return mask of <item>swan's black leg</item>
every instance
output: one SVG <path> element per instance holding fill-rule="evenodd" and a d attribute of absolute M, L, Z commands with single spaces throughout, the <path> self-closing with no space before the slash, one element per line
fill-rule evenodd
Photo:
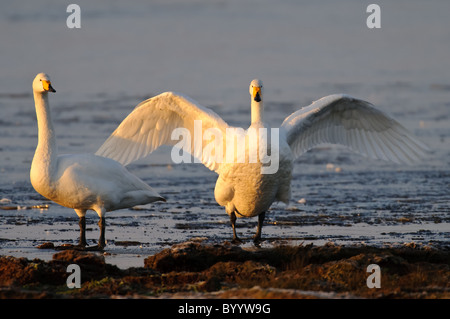
<path fill-rule="evenodd" d="M 231 227 L 232 225 L 233 233 L 233 238 L 232 242 L 236 244 L 241 243 L 242 243 L 242 240 L 237 236 L 235 222 L 236 224 L 236 217 L 235 212 L 232 212 L 230 215 Z"/>
<path fill-rule="evenodd" d="M 100 235 L 98 243 L 96 246 L 87 247 L 85 250 L 92 251 L 102 251 L 106 245 L 105 234 L 105 225 L 106 227 L 105 217 L 100 217 L 100 219 L 98 223 L 98 225 L 100 229 Z"/>
<path fill-rule="evenodd" d="M 105 235 L 105 225 L 106 227 L 105 217 L 100 217 L 100 219 L 98 223 L 100 230 L 100 236 L 98 244 L 98 248 L 101 250 L 106 246 Z"/>
<path fill-rule="evenodd" d="M 80 235 L 79 242 L 78 246 L 83 248 L 87 246 L 86 237 L 86 221 L 85 216 L 83 216 L 79 218 Z"/>
<path fill-rule="evenodd" d="M 258 215 L 258 221 L 257 230 L 255 235 L 253 239 L 255 244 L 259 244 L 262 241 L 261 236 L 262 228 L 265 217 L 265 212 L 262 212 L 262 213 Z"/>

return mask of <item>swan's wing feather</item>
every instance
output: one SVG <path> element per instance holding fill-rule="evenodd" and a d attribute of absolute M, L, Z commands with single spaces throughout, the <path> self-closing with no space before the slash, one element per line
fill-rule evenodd
<path fill-rule="evenodd" d="M 299 156 L 310 149 L 322 143 L 340 144 L 371 158 L 389 160 L 399 163 L 410 163 L 416 161 L 424 156 L 427 147 L 410 134 L 402 125 L 367 102 L 347 95 L 335 94 L 323 98 L 295 112 L 285 119 L 281 126 L 287 141 L 293 151 L 295 157 Z"/>
<path fill-rule="evenodd" d="M 162 145 L 175 145 L 178 141 L 171 140 L 172 132 L 177 128 L 185 128 L 189 131 L 191 138 L 191 146 L 190 153 L 201 160 L 209 169 L 217 171 L 220 165 L 219 161 L 215 161 L 214 157 L 208 156 L 207 152 L 203 153 L 202 150 L 207 143 L 195 143 L 195 137 L 202 139 L 203 133 L 210 128 L 218 129 L 225 135 L 227 124 L 221 117 L 211 110 L 200 105 L 195 101 L 184 95 L 172 92 L 166 92 L 142 102 L 129 114 L 98 150 L 95 154 L 113 159 L 125 165 L 144 157 Z M 201 136 L 194 136 L 200 132 L 194 132 L 194 120 L 201 120 Z"/>

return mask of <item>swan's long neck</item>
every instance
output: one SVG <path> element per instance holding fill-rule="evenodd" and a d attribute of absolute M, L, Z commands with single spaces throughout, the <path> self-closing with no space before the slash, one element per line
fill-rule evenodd
<path fill-rule="evenodd" d="M 264 112 L 263 103 L 262 101 L 259 102 L 255 101 L 252 97 L 251 102 L 251 124 L 254 125 L 263 125 L 264 120 L 263 115 Z"/>
<path fill-rule="evenodd" d="M 50 114 L 48 99 L 48 93 L 34 92 L 34 96 L 38 127 L 38 143 L 32 165 L 32 174 L 40 174 L 49 176 L 53 165 L 57 156 L 56 139 L 54 130 Z"/>

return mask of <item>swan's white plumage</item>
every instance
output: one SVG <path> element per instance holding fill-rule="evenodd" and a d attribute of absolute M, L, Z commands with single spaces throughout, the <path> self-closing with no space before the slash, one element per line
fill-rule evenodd
<path fill-rule="evenodd" d="M 293 151 L 295 157 L 299 156 L 310 149 L 322 143 L 340 144 L 346 146 L 359 153 L 377 159 L 390 160 L 397 163 L 412 163 L 422 157 L 427 148 L 424 144 L 414 138 L 402 125 L 379 110 L 375 109 L 370 103 L 347 95 L 335 94 L 323 98 L 295 112 L 285 119 L 281 126 L 287 141 Z"/>
<path fill-rule="evenodd" d="M 164 199 L 148 185 L 127 170 L 119 163 L 111 159 L 89 154 L 57 155 L 56 139 L 50 114 L 48 99 L 48 91 L 54 92 L 47 74 L 39 73 L 33 83 L 33 88 L 38 125 L 38 143 L 31 167 L 30 174 L 31 183 L 37 192 L 60 205 L 74 209 L 80 218 L 84 218 L 87 210 L 95 210 L 100 218 L 104 218 L 105 212 L 145 204 Z M 85 244 L 80 238 L 80 244 Z M 105 246 L 100 241 L 99 246 Z"/>
<path fill-rule="evenodd" d="M 362 154 L 372 157 L 402 163 L 407 163 L 416 160 L 424 154 L 425 146 L 410 134 L 399 123 L 375 108 L 370 103 L 345 95 L 329 95 L 288 116 L 281 125 L 279 143 L 279 170 L 274 174 L 261 174 L 262 162 L 250 163 L 247 156 L 244 163 L 217 163 L 211 158 L 203 158 L 202 162 L 209 168 L 219 174 L 214 193 L 216 200 L 230 215 L 235 237 L 234 220 L 238 217 L 260 216 L 256 238 L 260 238 L 261 225 L 265 212 L 274 201 L 289 202 L 293 163 L 296 157 L 322 143 L 343 144 Z M 193 126 L 194 120 L 203 120 L 203 134 L 206 129 L 213 128 L 219 129 L 225 137 L 225 130 L 230 127 L 215 113 L 183 95 L 171 92 L 167 92 L 142 102 L 119 126 L 95 154 L 112 158 L 125 165 L 146 155 L 161 145 L 175 145 L 170 136 L 173 129 L 180 127 L 188 128 L 191 133 L 191 154 L 202 159 L 201 150 L 194 149 L 194 139 L 203 137 L 194 135 Z M 251 128 L 265 128 L 262 98 L 262 82 L 254 79 L 250 85 L 252 122 Z M 259 143 L 264 142 L 271 148 L 269 140 L 259 138 Z M 242 139 L 248 139 L 249 130 L 245 130 Z"/>
<path fill-rule="evenodd" d="M 114 160 L 90 154 L 71 154 L 69 155 L 60 155 L 56 158 L 55 169 L 50 170 L 49 181 L 42 183 L 40 165 L 33 161 L 31 173 L 31 180 L 35 189 L 44 196 L 63 206 L 84 211 L 93 209 L 101 218 L 107 212 L 149 203 L 163 198 L 148 185 L 130 172 L 120 164 Z"/>
<path fill-rule="evenodd" d="M 219 129 L 225 137 L 226 130 L 229 126 L 215 113 L 211 110 L 202 106 L 188 97 L 178 93 L 170 92 L 166 92 L 142 102 L 127 117 L 117 128 L 98 150 L 95 155 L 111 158 L 119 162 L 123 165 L 126 165 L 149 154 L 162 145 L 175 145 L 177 141 L 171 139 L 171 135 L 174 129 L 179 128 L 185 128 L 189 130 L 191 138 L 191 154 L 200 160 L 210 169 L 214 171 L 218 170 L 220 166 L 219 162 L 208 156 L 209 153 L 202 151 L 209 143 L 195 143 L 195 135 L 201 138 L 207 129 L 214 128 Z M 194 132 L 194 120 L 202 120 L 202 131 L 200 136 Z M 202 148 L 195 149 L 195 146 L 202 144 Z"/>

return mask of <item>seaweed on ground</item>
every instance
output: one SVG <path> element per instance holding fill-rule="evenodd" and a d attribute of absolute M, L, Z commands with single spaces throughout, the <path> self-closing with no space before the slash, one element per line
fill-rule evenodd
<path fill-rule="evenodd" d="M 249 250 L 226 243 L 219 245 L 204 244 L 196 242 L 187 242 L 173 246 L 145 259 L 144 267 L 122 269 L 106 263 L 102 254 L 73 250 L 55 253 L 52 260 L 47 262 L 38 259 L 30 260 L 5 256 L 0 257 L 0 298 L 113 298 L 117 297 L 148 298 L 179 298 L 183 296 L 198 298 L 350 298 L 450 298 L 450 251 L 443 249 L 439 250 L 405 246 L 400 248 L 353 247 L 331 245 L 319 246 L 307 245 L 278 247 Z M 81 289 L 68 289 L 66 282 L 68 276 L 67 265 L 76 263 L 81 268 Z M 371 264 L 378 264 L 381 270 L 381 288 L 368 288 L 366 282 L 368 275 L 367 266 Z"/>

